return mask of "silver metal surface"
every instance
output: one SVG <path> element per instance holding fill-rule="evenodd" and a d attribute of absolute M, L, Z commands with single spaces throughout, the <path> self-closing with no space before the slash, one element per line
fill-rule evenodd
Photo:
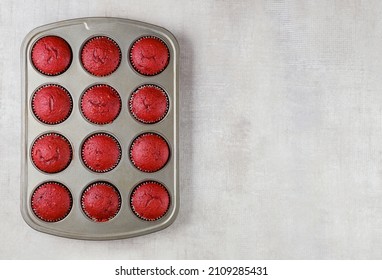
<path fill-rule="evenodd" d="M 175 220 L 179 206 L 178 169 L 178 66 L 179 48 L 175 37 L 165 29 L 150 24 L 119 18 L 81 18 L 46 25 L 35 29 L 28 34 L 24 40 L 21 51 L 22 60 L 22 149 L 21 210 L 23 218 L 32 228 L 47 233 L 72 238 L 98 240 L 125 238 L 141 235 L 160 230 L 168 226 Z M 54 174 L 46 174 L 35 168 L 30 158 L 31 145 L 36 137 L 46 132 L 57 132 L 63 135 L 71 142 L 73 150 L 73 159 L 69 166 L 61 172 Z M 86 88 L 97 83 L 105 83 L 116 89 L 120 95 L 122 102 L 121 113 L 113 123 L 105 125 L 95 125 L 90 123 L 81 115 L 79 102 L 81 95 Z M 34 117 L 31 108 L 31 96 L 37 88 L 46 83 L 59 84 L 69 91 L 73 99 L 73 110 L 68 120 L 56 125 L 47 125 L 40 122 Z M 36 217 L 31 208 L 30 198 L 34 189 L 43 182 L 51 180 L 57 181 L 68 187 L 73 197 L 73 207 L 68 216 L 60 221 L 51 223 L 43 221 Z M 73 54 L 72 64 L 66 72 L 57 76 L 47 76 L 39 73 L 32 65 L 30 55 L 32 46 L 38 39 L 48 35 L 56 35 L 63 38 L 70 44 Z M 80 51 L 83 44 L 89 38 L 102 35 L 108 36 L 118 43 L 122 53 L 122 59 L 119 68 L 111 75 L 104 77 L 93 76 L 84 70 L 80 62 Z M 96 223 L 86 217 L 81 208 L 80 196 L 85 187 L 90 183 L 98 180 L 110 182 L 119 189 L 122 201 L 121 209 L 115 217 L 108 222 Z M 84 138 L 95 132 L 106 132 L 115 136 L 122 148 L 121 160 L 116 168 L 107 173 L 96 173 L 89 170 L 83 165 L 80 155 L 80 147 Z M 164 168 L 154 173 L 141 172 L 133 166 L 129 158 L 129 145 L 135 137 L 144 132 L 155 132 L 161 135 L 168 141 L 170 148 L 170 159 Z M 131 66 L 129 60 L 129 48 L 136 39 L 146 35 L 159 37 L 167 44 L 170 54 L 169 65 L 161 74 L 149 77 L 138 74 Z M 171 205 L 165 216 L 155 221 L 145 221 L 137 217 L 130 208 L 130 194 L 135 186 L 144 180 L 154 180 L 164 184 L 170 193 Z M 157 124 L 141 124 L 129 113 L 128 102 L 131 93 L 142 84 L 154 84 L 164 88 L 169 98 L 169 109 L 166 117 Z"/>

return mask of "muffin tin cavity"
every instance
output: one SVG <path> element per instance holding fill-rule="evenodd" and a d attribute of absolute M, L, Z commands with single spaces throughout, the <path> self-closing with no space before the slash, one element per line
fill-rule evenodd
<path fill-rule="evenodd" d="M 141 171 L 146 172 L 155 172 L 163 168 L 166 164 L 169 159 L 170 155 L 170 150 L 167 141 L 161 136 L 155 133 L 144 133 L 135 138 L 131 145 L 130 150 L 130 158 L 134 166 Z"/>
<path fill-rule="evenodd" d="M 56 133 L 48 133 L 40 136 L 34 141 L 32 145 L 30 157 L 34 164 L 36 168 L 43 172 L 50 173 L 56 173 L 62 171 L 68 167 L 72 159 L 72 148 L 70 143 L 67 138 L 60 134 Z"/>
<path fill-rule="evenodd" d="M 112 74 L 118 68 L 121 61 L 121 51 L 118 45 L 115 41 L 108 37 L 104 36 L 100 36 L 98 37 L 94 37 L 88 40 L 84 45 L 81 51 L 81 61 L 83 66 L 86 71 L 95 76 L 100 77 L 106 76 Z"/>
<path fill-rule="evenodd" d="M 22 49 L 23 92 L 22 169 L 21 197 L 23 219 L 33 228 L 46 233 L 72 238 L 98 240 L 126 238 L 145 234 L 164 229 L 175 220 L 179 206 L 178 179 L 178 63 L 179 50 L 175 37 L 165 29 L 145 23 L 118 18 L 87 18 L 55 23 L 37 28 L 26 36 Z"/>
<path fill-rule="evenodd" d="M 135 187 L 132 193 L 130 203 L 131 203 L 131 207 L 136 215 L 140 218 L 147 221 L 152 221 L 157 220 L 164 216 L 168 210 L 170 203 L 170 196 L 165 186 L 158 182 L 152 181 L 146 181 L 142 183 Z"/>
<path fill-rule="evenodd" d="M 81 98 L 81 112 L 86 119 L 92 123 L 102 125 L 110 123 L 114 121 L 118 116 L 121 110 L 121 100 L 120 96 L 116 90 L 112 87 L 105 84 L 100 84 L 89 87 L 84 93 Z"/>
<path fill-rule="evenodd" d="M 130 98 L 129 103 L 130 112 L 134 118 L 140 122 L 144 123 L 151 124 L 158 122 L 164 118 L 168 112 L 169 104 L 168 96 L 164 90 L 158 86 L 149 84 L 147 85 L 143 85 L 136 89 L 133 93 Z"/>
<path fill-rule="evenodd" d="M 95 172 L 104 173 L 102 172 L 107 172 L 115 168 L 118 164 L 121 158 L 121 147 L 118 141 L 112 135 L 105 133 L 97 133 L 88 137 L 83 143 L 81 147 L 81 154 L 82 160 L 86 167 Z"/>
<path fill-rule="evenodd" d="M 35 189 L 32 194 L 31 199 L 31 207 L 34 213 L 37 217 L 43 221 L 48 222 L 57 222 L 63 219 L 68 215 L 71 210 L 72 206 L 72 196 L 68 188 L 62 184 L 58 182 L 51 181 L 42 184 Z"/>
<path fill-rule="evenodd" d="M 69 67 L 72 61 L 72 51 L 70 46 L 67 41 L 62 38 L 58 36 L 46 36 L 39 39 L 33 46 L 31 53 L 31 59 L 34 67 L 41 73 L 45 75 L 51 76 L 55 76 L 61 74 L 66 71 Z"/>
<path fill-rule="evenodd" d="M 160 38 L 153 36 L 143 36 L 135 41 L 130 50 L 130 60 L 131 64 L 136 71 L 141 74 L 147 76 L 153 76 L 158 74 L 165 70 L 169 62 L 170 58 L 170 54 L 167 45 Z"/>
<path fill-rule="evenodd" d="M 68 91 L 63 87 L 59 85 L 55 84 L 48 84 L 40 87 L 36 90 L 32 97 L 31 107 L 34 115 L 40 121 L 46 124 L 54 125 L 62 122 L 66 120 L 70 115 L 72 111 L 73 105 L 72 97 Z"/>
<path fill-rule="evenodd" d="M 90 184 L 84 191 L 81 196 L 81 203 L 82 209 L 86 215 L 88 217 L 95 222 L 104 222 L 108 221 L 116 216 L 120 209 L 121 205 L 121 198 L 119 193 L 117 189 L 110 183 L 101 181 Z"/>

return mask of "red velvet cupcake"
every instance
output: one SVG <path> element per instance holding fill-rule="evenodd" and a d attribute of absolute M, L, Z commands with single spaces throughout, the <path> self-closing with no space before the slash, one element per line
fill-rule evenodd
<path fill-rule="evenodd" d="M 163 71 L 167 66 L 169 62 L 170 57 L 168 48 L 166 44 L 160 39 L 156 37 L 151 36 L 149 37 L 142 37 L 135 41 L 131 48 L 130 53 L 130 60 L 131 64 L 135 70 L 139 73 L 143 75 L 150 76 L 156 75 Z"/>
<path fill-rule="evenodd" d="M 61 171 L 65 169 L 70 163 L 72 159 L 72 149 L 69 141 L 63 136 L 57 133 L 49 133 L 43 135 L 36 139 L 32 145 L 31 153 L 31 157 L 34 164 L 38 169 L 44 172 L 49 173 L 56 173 Z"/>
<path fill-rule="evenodd" d="M 150 133 L 145 133 L 140 135 L 135 139 L 131 145 L 130 150 L 130 158 L 133 165 L 141 171 L 146 172 L 153 172 L 157 171 L 161 169 L 165 166 L 168 161 L 170 153 L 170 149 L 165 139 L 158 134 Z"/>
<path fill-rule="evenodd" d="M 72 53 L 71 49 L 69 45 L 63 38 L 56 36 L 47 36 L 40 39 L 36 42 L 32 48 L 31 55 L 32 62 L 35 68 L 40 72 L 46 75 L 58 75 L 66 71 L 69 67 L 72 61 Z"/>
<path fill-rule="evenodd" d="M 134 213 L 140 218 L 148 221 L 152 221 L 157 220 L 164 216 L 167 212 L 169 208 L 170 204 L 170 197 L 168 192 L 166 188 L 161 184 L 157 182 L 153 181 L 147 181 L 138 185 L 133 191 L 131 197 L 131 207 Z"/>
<path fill-rule="evenodd" d="M 130 111 L 134 118 L 141 122 L 150 124 L 158 122 L 163 119 L 166 115 L 169 107 L 169 103 L 167 95 L 164 90 L 157 86 L 153 85 L 143 85 L 133 92 L 129 102 Z"/>
<path fill-rule="evenodd" d="M 97 133 L 90 136 L 83 142 L 81 150 L 82 152 L 82 159 L 86 167 L 95 172 L 102 173 L 107 172 L 115 168 L 118 164 L 120 160 L 121 156 L 121 150 L 120 145 L 114 137 L 109 134 L 103 133 Z"/>
<path fill-rule="evenodd" d="M 87 187 L 83 193 L 81 198 L 82 208 L 85 214 L 91 219 L 96 222 L 105 222 L 111 219 L 116 216 L 120 209 L 121 204 L 121 200 L 120 195 L 117 189 L 112 185 L 106 182 L 96 182 Z"/>
<path fill-rule="evenodd" d="M 95 37 L 88 40 L 83 47 L 81 53 L 81 60 L 84 68 L 91 74 L 100 77 L 109 75 L 113 73 L 119 66 L 121 59 L 121 53 L 120 49 L 118 45 L 115 41 L 108 37 L 104 36 Z"/>
<path fill-rule="evenodd" d="M 72 196 L 69 190 L 64 185 L 57 182 L 46 182 L 37 187 L 33 193 L 31 199 L 31 207 L 35 215 L 42 220 L 46 222 L 56 222 L 61 220 L 65 218 L 69 213 L 72 207 Z"/>
<path fill-rule="evenodd" d="M 32 98 L 32 110 L 37 119 L 46 124 L 58 124 L 64 121 L 68 118 L 71 113 L 72 109 L 72 99 L 68 91 L 64 88 L 58 85 L 50 84 L 41 87 L 35 92 Z"/>
<path fill-rule="evenodd" d="M 81 109 L 82 113 L 87 120 L 93 123 L 102 125 L 106 124 L 111 123 L 117 118 L 121 110 L 121 100 L 119 94 L 113 87 L 103 84 L 93 86 L 86 90 L 81 99 Z"/>

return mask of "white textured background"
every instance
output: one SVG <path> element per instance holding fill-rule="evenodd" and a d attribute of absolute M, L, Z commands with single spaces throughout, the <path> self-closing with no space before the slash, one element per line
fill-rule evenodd
<path fill-rule="evenodd" d="M 0 0 L 0 122 L 1 126 L 0 149 L 0 258 L 8 259 L 277 259 L 382 259 L 382 1 L 333 0 L 315 1 L 230 1 L 226 0 L 164 1 L 82 1 L 74 0 L 20 1 Z M 168 28 L 178 39 L 181 47 L 180 82 L 181 96 L 180 121 L 181 207 L 177 221 L 169 228 L 153 234 L 131 239 L 97 242 L 65 239 L 33 231 L 23 220 L 19 210 L 21 102 L 19 51 L 22 39 L 33 28 L 50 22 L 85 16 L 113 16 L 141 20 Z"/>

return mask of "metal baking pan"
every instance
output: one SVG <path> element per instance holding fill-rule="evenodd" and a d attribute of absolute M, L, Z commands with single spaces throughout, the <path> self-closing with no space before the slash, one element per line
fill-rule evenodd
<path fill-rule="evenodd" d="M 94 17 L 76 19 L 53 23 L 36 28 L 27 35 L 22 43 L 21 54 L 22 88 L 22 142 L 21 187 L 21 212 L 26 223 L 34 229 L 46 233 L 69 238 L 96 240 L 105 240 L 127 238 L 150 233 L 167 228 L 176 218 L 179 207 L 178 142 L 178 87 L 178 67 L 179 49 L 176 39 L 169 31 L 157 26 L 127 19 Z M 97 83 L 107 84 L 118 90 L 122 103 L 121 112 L 117 119 L 110 124 L 100 126 L 86 121 L 80 111 L 80 98 L 85 89 Z M 47 125 L 37 120 L 31 109 L 31 96 L 39 86 L 51 83 L 60 84 L 69 91 L 73 100 L 73 107 L 70 117 L 64 122 L 53 125 Z M 31 159 L 31 145 L 37 136 L 51 132 L 57 132 L 69 139 L 73 150 L 73 157 L 69 166 L 61 172 L 50 174 L 42 172 L 35 167 Z M 108 36 L 118 43 L 122 53 L 120 65 L 117 72 L 105 77 L 96 77 L 85 71 L 80 62 L 80 53 L 85 40 L 96 36 Z M 80 148 L 82 143 L 87 136 L 95 132 L 106 132 L 118 139 L 122 149 L 122 156 L 117 168 L 105 173 L 95 173 L 87 169 L 82 162 Z M 62 183 L 72 192 L 72 207 L 70 213 L 62 220 L 55 222 L 45 222 L 35 215 L 31 206 L 31 195 L 36 187 L 45 181 L 56 181 Z M 72 62 L 68 70 L 63 74 L 55 76 L 46 76 L 37 71 L 31 63 L 31 48 L 38 39 L 50 35 L 60 36 L 68 42 L 72 50 Z M 170 157 L 165 167 L 159 171 L 150 173 L 142 172 L 135 168 L 129 158 L 129 145 L 136 136 L 145 132 L 153 132 L 162 135 L 168 142 L 170 149 Z M 117 215 L 107 222 L 95 222 L 86 217 L 81 207 L 80 196 L 85 187 L 95 181 L 108 181 L 117 188 L 121 197 L 121 207 Z M 132 92 L 144 83 L 158 85 L 166 91 L 169 101 L 168 113 L 165 118 L 154 124 L 143 124 L 134 119 L 129 112 L 128 101 Z M 129 49 L 136 39 L 143 36 L 154 36 L 159 38 L 167 45 L 170 56 L 169 64 L 163 72 L 154 76 L 143 76 L 135 71 L 129 61 Z M 142 220 L 133 213 L 130 204 L 130 195 L 135 186 L 146 179 L 161 182 L 168 190 L 170 197 L 170 207 L 163 217 L 154 221 Z"/>

